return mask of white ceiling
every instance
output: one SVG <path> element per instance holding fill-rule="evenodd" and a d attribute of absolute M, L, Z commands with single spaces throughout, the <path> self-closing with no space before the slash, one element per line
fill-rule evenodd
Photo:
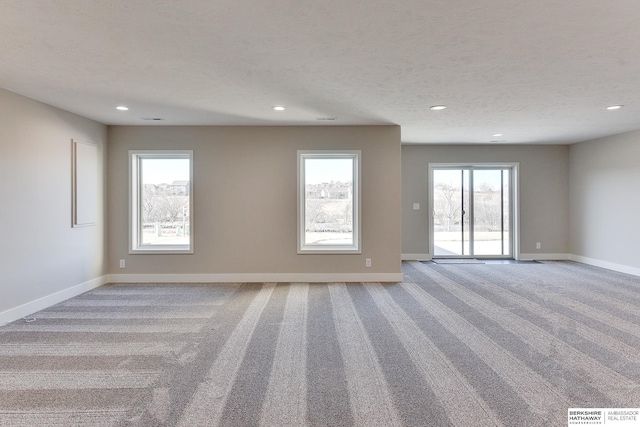
<path fill-rule="evenodd" d="M 0 0 L 0 87 L 107 124 L 136 125 L 306 125 L 400 124 L 404 143 L 479 143 L 505 139 L 509 143 L 570 143 L 640 129 L 640 6 L 636 0 L 561 0 L 382 0 L 253 0 Z M 449 106 L 440 112 L 428 110 L 435 103 Z M 604 110 L 610 104 L 625 104 L 619 111 Z M 283 113 L 271 110 L 274 104 L 288 107 Z M 122 103 L 131 109 L 122 113 L 114 108 Z M 141 120 L 160 117 L 161 123 Z M 335 121 L 316 120 L 335 116 Z"/>

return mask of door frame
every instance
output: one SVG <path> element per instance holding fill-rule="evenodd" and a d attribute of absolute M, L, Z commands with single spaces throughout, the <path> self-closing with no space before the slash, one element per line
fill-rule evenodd
<path fill-rule="evenodd" d="M 434 198 L 432 185 L 433 183 L 434 169 L 470 169 L 472 172 L 474 168 L 479 169 L 511 169 L 511 179 L 509 193 L 512 211 L 510 217 L 510 235 L 512 248 L 512 252 L 511 256 L 477 256 L 477 258 L 512 258 L 516 260 L 520 260 L 520 215 L 519 192 L 519 162 L 492 162 L 488 163 L 478 162 L 472 163 L 428 163 L 428 178 L 427 182 L 428 194 L 428 199 L 429 249 L 431 258 L 434 258 Z M 450 258 L 470 258 L 472 255 L 464 256 L 457 255 Z M 472 236 L 474 231 L 470 230 Z"/>

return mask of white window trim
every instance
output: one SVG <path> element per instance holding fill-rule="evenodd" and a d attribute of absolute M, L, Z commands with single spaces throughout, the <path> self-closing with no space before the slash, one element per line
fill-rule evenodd
<path fill-rule="evenodd" d="M 193 176 L 193 150 L 129 150 L 129 254 L 194 254 L 194 241 Z M 190 189 L 189 194 L 190 240 L 188 245 L 142 245 L 140 224 L 142 223 L 141 197 L 140 184 L 140 163 L 142 159 L 155 159 L 168 158 L 181 158 L 188 159 L 190 164 L 189 170 L 190 176 L 189 175 Z"/>
<path fill-rule="evenodd" d="M 361 150 L 298 150 L 297 175 L 298 173 L 298 206 L 297 219 L 298 223 L 297 232 L 297 254 L 362 254 L 361 233 Z M 305 176 L 305 159 L 309 158 L 320 159 L 341 159 L 348 158 L 354 160 L 353 175 L 353 188 L 354 192 L 353 203 L 353 244 L 349 245 L 320 245 L 306 244 L 305 239 L 305 184 L 304 180 Z"/>

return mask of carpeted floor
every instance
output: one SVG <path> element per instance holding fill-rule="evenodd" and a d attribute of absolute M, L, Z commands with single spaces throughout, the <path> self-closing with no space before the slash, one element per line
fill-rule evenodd
<path fill-rule="evenodd" d="M 0 426 L 6 426 L 398 426 L 566 426 L 568 407 L 640 407 L 640 278 L 567 262 L 504 265 L 479 264 L 442 265 L 413 262 L 403 264 L 404 284 L 351 284 L 107 285 L 35 314 L 35 322 L 21 320 L 0 328 Z"/>
<path fill-rule="evenodd" d="M 484 264 L 484 262 L 480 260 L 471 258 L 440 258 L 436 259 L 432 259 L 431 263 L 440 264 Z"/>

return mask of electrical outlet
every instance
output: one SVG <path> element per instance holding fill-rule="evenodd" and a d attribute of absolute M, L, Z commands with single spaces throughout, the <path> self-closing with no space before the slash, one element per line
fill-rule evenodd
<path fill-rule="evenodd" d="M 413 203 L 413 210 L 420 210 L 420 203 Z"/>
<path fill-rule="evenodd" d="M 541 249 L 541 244 L 542 243 L 538 242 L 536 244 L 536 249 Z"/>
<path fill-rule="evenodd" d="M 125 267 L 125 260 L 123 259 L 122 258 L 119 262 L 119 267 L 122 269 L 126 268 Z"/>
<path fill-rule="evenodd" d="M 365 261 L 365 267 L 369 268 L 372 267 L 372 260 L 368 258 Z"/>

